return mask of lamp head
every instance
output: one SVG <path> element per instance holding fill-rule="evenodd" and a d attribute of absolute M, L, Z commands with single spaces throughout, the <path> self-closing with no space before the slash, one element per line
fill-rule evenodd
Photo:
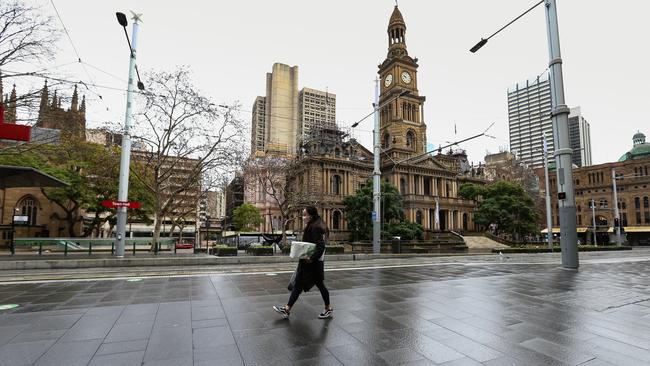
<path fill-rule="evenodd" d="M 476 52 L 486 44 L 488 40 L 486 39 L 481 38 L 481 40 L 474 46 L 470 49 L 471 54 Z"/>
<path fill-rule="evenodd" d="M 128 21 L 125 14 L 120 12 L 116 12 L 116 16 L 119 24 L 124 27 L 125 27 L 128 25 Z"/>

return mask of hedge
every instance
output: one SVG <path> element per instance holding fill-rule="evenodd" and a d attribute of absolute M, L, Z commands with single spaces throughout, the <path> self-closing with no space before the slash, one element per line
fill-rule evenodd
<path fill-rule="evenodd" d="M 510 254 L 523 253 L 550 253 L 551 250 L 546 247 L 533 248 L 529 247 L 510 247 L 512 248 L 494 249 L 491 251 L 494 253 Z M 581 245 L 579 247 L 579 251 L 609 251 L 630 250 L 633 248 L 629 246 L 603 246 Z M 553 246 L 552 252 L 561 252 L 561 248 L 558 246 Z"/>
<path fill-rule="evenodd" d="M 251 255 L 258 256 L 271 256 L 274 254 L 272 246 L 252 246 L 247 249 L 247 253 Z"/>
<path fill-rule="evenodd" d="M 237 256 L 238 251 L 237 247 L 219 246 L 215 246 L 217 247 L 214 247 L 216 256 Z"/>

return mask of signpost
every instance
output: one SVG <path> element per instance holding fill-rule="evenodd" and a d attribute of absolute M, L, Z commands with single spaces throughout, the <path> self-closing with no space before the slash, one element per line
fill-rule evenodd
<path fill-rule="evenodd" d="M 141 208 L 141 203 L 137 202 L 122 201 L 110 200 L 105 200 L 101 202 L 101 205 L 107 208 L 121 208 L 136 209 Z"/>

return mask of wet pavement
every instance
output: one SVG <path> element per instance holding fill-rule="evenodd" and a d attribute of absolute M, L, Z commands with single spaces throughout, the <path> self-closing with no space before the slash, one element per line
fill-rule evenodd
<path fill-rule="evenodd" d="M 340 262 L 325 274 L 334 307 L 334 318 L 326 320 L 316 319 L 323 306 L 318 291 L 302 295 L 288 320 L 279 318 L 270 307 L 287 301 L 288 266 L 254 267 L 249 272 L 169 277 L 150 277 L 131 279 L 37 282 L 0 285 L 0 304 L 20 304 L 18 308 L 0 311 L 0 365 L 422 365 L 650 365 L 650 256 L 650 252 L 581 255 L 580 271 L 559 269 L 557 255 L 468 257 L 419 260 L 377 261 L 346 267 Z M 257 272 L 274 269 L 274 273 Z"/>

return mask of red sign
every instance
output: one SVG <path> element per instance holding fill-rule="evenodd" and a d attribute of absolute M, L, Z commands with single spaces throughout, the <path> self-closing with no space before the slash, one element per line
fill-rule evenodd
<path fill-rule="evenodd" d="M 4 109 L 0 105 L 0 139 L 12 140 L 17 141 L 30 141 L 31 131 L 31 126 L 18 125 L 11 123 L 4 123 Z"/>
<path fill-rule="evenodd" d="M 121 201 L 105 200 L 101 202 L 101 205 L 108 208 L 121 208 L 123 207 L 131 209 L 136 209 L 141 208 L 141 203 L 137 202 Z"/>

